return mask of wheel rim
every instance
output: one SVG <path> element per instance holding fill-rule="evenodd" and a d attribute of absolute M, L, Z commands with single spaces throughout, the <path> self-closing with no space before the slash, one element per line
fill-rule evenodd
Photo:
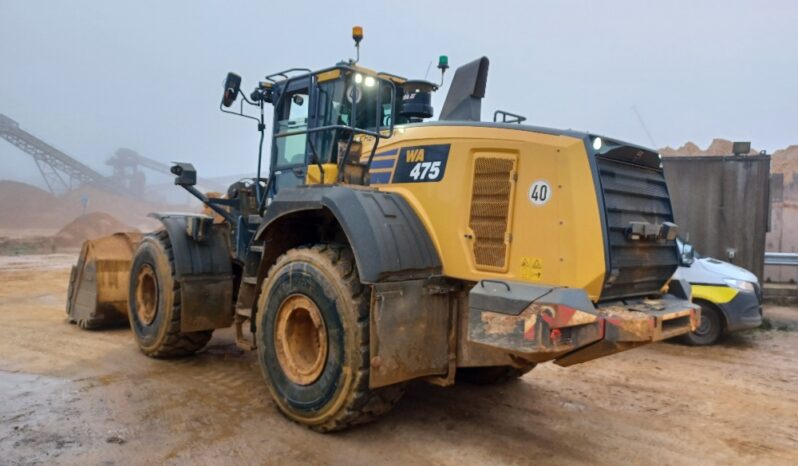
<path fill-rule="evenodd" d="M 277 313 L 274 339 L 277 358 L 282 370 L 288 379 L 297 384 L 308 385 L 316 381 L 323 371 L 326 362 L 328 345 L 326 327 L 323 318 L 319 309 L 313 301 L 304 295 L 292 295 L 287 298 L 280 307 Z"/>
<path fill-rule="evenodd" d="M 136 313 L 140 322 L 144 325 L 150 325 L 155 319 L 157 313 L 158 295 L 158 290 L 157 279 L 153 269 L 150 265 L 146 264 L 140 268 L 137 276 L 136 293 Z"/>
<path fill-rule="evenodd" d="M 701 336 L 707 335 L 710 331 L 712 324 L 708 318 L 702 313 L 699 324 L 694 333 Z"/>

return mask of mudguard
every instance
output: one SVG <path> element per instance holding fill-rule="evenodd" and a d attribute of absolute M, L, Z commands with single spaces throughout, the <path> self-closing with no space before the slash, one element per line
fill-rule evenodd
<path fill-rule="evenodd" d="M 424 226 L 408 203 L 400 194 L 382 192 L 374 189 L 339 186 L 307 186 L 281 190 L 274 198 L 255 237 L 256 241 L 262 240 L 269 227 L 285 216 L 303 211 L 328 210 L 339 222 L 354 252 L 361 282 L 369 283 L 404 280 L 425 279 L 441 273 L 441 260 Z"/>
<path fill-rule="evenodd" d="M 169 236 L 173 251 L 175 280 L 180 281 L 181 313 L 181 331 L 189 332 L 221 328 L 231 326 L 233 319 L 233 270 L 228 238 L 229 233 L 227 224 L 214 224 L 212 217 L 199 214 L 176 214 L 155 213 L 148 215 L 161 221 Z"/>

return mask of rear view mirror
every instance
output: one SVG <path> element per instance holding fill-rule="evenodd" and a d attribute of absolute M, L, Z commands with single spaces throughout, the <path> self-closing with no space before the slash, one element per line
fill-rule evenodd
<path fill-rule="evenodd" d="M 175 185 L 186 186 L 194 186 L 196 183 L 196 170 L 191 163 L 175 163 L 170 169 L 171 173 L 176 176 L 174 183 Z"/>
<path fill-rule="evenodd" d="M 222 103 L 225 107 L 230 107 L 235 101 L 238 95 L 240 88 L 241 80 L 241 76 L 231 72 L 227 74 L 224 85 L 224 91 Z"/>
<path fill-rule="evenodd" d="M 682 266 L 690 266 L 694 261 L 695 256 L 693 246 L 688 243 L 684 243 L 682 247 L 680 260 Z"/>

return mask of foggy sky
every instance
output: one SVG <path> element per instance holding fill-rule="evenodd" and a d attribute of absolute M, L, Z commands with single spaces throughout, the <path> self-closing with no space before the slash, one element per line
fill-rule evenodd
<path fill-rule="evenodd" d="M 0 112 L 18 121 L 23 128 L 106 174 L 104 162 L 118 147 L 130 147 L 147 156 L 164 161 L 194 161 L 201 177 L 254 173 L 258 136 L 254 123 L 218 111 L 224 74 L 231 70 L 243 75 L 243 89 L 248 93 L 264 75 L 290 67 L 323 68 L 354 55 L 349 29 L 356 23 L 365 27 L 361 65 L 411 78 L 423 78 L 430 63 L 446 53 L 452 68 L 485 54 L 491 62 L 483 120 L 498 108 L 527 115 L 529 124 L 586 130 L 648 146 L 678 145 L 690 139 L 705 147 L 713 137 L 752 141 L 756 148 L 774 150 L 798 141 L 798 2 L 788 1 L 556 1 L 346 1 L 307 3 L 292 1 L 212 2 L 208 1 L 61 1 L 0 0 Z M 0 139 L 0 177 L 42 184 L 32 158 Z M 653 136 L 653 145 L 631 108 L 638 109 Z M 441 108 L 446 88 L 434 98 L 436 111 Z M 427 79 L 439 79 L 434 64 Z"/>

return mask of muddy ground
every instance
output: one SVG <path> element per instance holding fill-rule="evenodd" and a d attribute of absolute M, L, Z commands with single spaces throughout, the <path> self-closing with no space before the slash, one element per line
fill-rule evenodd
<path fill-rule="evenodd" d="M 272 404 L 260 378 L 255 355 L 237 350 L 230 331 L 217 332 L 206 351 L 193 358 L 168 361 L 149 360 L 136 349 L 128 329 L 87 333 L 65 322 L 64 306 L 69 268 L 76 256 L 62 255 L 0 257 L 0 464 L 62 463 L 67 464 L 502 464 L 795 464 L 798 460 L 798 309 L 767 307 L 768 329 L 739 333 L 714 348 L 692 348 L 664 342 L 565 370 L 547 363 L 517 382 L 500 387 L 455 386 L 449 389 L 414 383 L 396 409 L 378 422 L 343 433 L 319 435 L 284 419 Z"/>

